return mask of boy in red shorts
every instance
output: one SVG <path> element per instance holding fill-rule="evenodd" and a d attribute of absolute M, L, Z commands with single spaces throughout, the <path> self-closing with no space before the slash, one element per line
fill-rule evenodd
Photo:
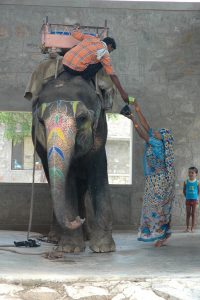
<path fill-rule="evenodd" d="M 198 171 L 199 170 L 195 167 L 190 167 L 188 171 L 188 178 L 184 183 L 183 192 L 185 196 L 186 200 L 186 223 L 187 229 L 186 227 L 186 232 L 189 232 L 189 229 L 190 217 L 192 217 L 192 221 L 191 232 L 195 232 L 194 231 L 196 220 L 196 211 L 198 203 L 199 197 L 200 188 L 200 184 L 197 179 Z"/>

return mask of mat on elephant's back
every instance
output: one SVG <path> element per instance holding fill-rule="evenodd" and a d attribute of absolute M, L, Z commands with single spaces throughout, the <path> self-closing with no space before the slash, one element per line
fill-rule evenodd
<path fill-rule="evenodd" d="M 36 100 L 38 96 L 42 89 L 44 84 L 46 83 L 54 77 L 56 72 L 58 77 L 64 71 L 62 61 L 62 56 L 58 55 L 56 59 L 46 59 L 41 62 L 32 73 L 27 85 L 24 96 L 27 100 L 31 101 Z M 113 85 L 109 76 L 107 76 L 103 70 L 100 70 L 96 76 L 95 83 L 96 94 L 98 95 L 101 101 L 102 108 L 106 110 L 110 110 L 112 108 L 113 100 L 116 91 Z"/>

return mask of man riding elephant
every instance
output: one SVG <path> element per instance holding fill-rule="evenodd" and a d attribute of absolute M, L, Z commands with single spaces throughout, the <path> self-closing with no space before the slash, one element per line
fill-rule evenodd
<path fill-rule="evenodd" d="M 117 75 L 114 72 L 111 61 L 110 53 L 116 49 L 116 44 L 114 39 L 110 37 L 106 37 L 102 41 L 97 37 L 86 34 L 81 33 L 79 30 L 79 26 L 77 25 L 71 35 L 76 39 L 80 41 L 80 43 L 71 49 L 64 55 L 63 60 L 63 66 L 65 71 L 69 72 L 72 76 L 80 75 L 86 80 L 90 79 L 95 76 L 98 71 L 103 67 L 106 74 L 109 75 L 112 81 L 118 90 L 122 98 L 125 102 L 129 103 L 129 98 L 127 94 L 122 87 Z"/>

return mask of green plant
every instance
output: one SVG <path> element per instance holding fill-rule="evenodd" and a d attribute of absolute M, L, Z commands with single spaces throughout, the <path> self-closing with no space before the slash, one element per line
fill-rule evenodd
<path fill-rule="evenodd" d="M 24 137 L 31 136 L 31 134 L 32 118 L 31 113 L 19 112 L 0 112 L 0 124 L 5 126 L 4 137 L 8 140 L 12 140 L 14 144 L 15 144 L 19 143 L 23 141 Z M 117 114 L 109 113 L 107 115 L 107 120 L 118 121 L 121 115 Z"/>
<path fill-rule="evenodd" d="M 12 140 L 14 144 L 16 144 L 22 142 L 24 138 L 31 135 L 31 130 L 32 120 L 31 113 L 19 112 L 0 112 L 0 124 L 5 126 L 4 137 L 8 140 Z"/>
<path fill-rule="evenodd" d="M 108 113 L 105 115 L 107 116 L 107 120 L 110 121 L 110 120 L 114 121 L 118 121 L 120 118 L 120 114 Z"/>

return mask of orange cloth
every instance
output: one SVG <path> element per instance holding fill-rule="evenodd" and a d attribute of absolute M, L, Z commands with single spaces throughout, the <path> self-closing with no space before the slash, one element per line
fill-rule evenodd
<path fill-rule="evenodd" d="M 198 205 L 198 200 L 186 200 L 186 206 L 193 206 Z"/>
<path fill-rule="evenodd" d="M 89 35 L 84 34 L 79 31 L 73 31 L 72 36 L 81 42 L 76 46 L 71 49 L 64 55 L 63 60 L 63 64 L 67 66 L 72 69 L 80 72 L 85 70 L 90 64 L 96 64 L 100 62 L 101 62 L 105 71 L 108 75 L 114 74 L 110 56 L 108 52 L 104 54 L 102 58 L 99 61 L 97 58 L 97 51 L 101 49 L 106 48 L 105 47 L 99 38 Z"/>

